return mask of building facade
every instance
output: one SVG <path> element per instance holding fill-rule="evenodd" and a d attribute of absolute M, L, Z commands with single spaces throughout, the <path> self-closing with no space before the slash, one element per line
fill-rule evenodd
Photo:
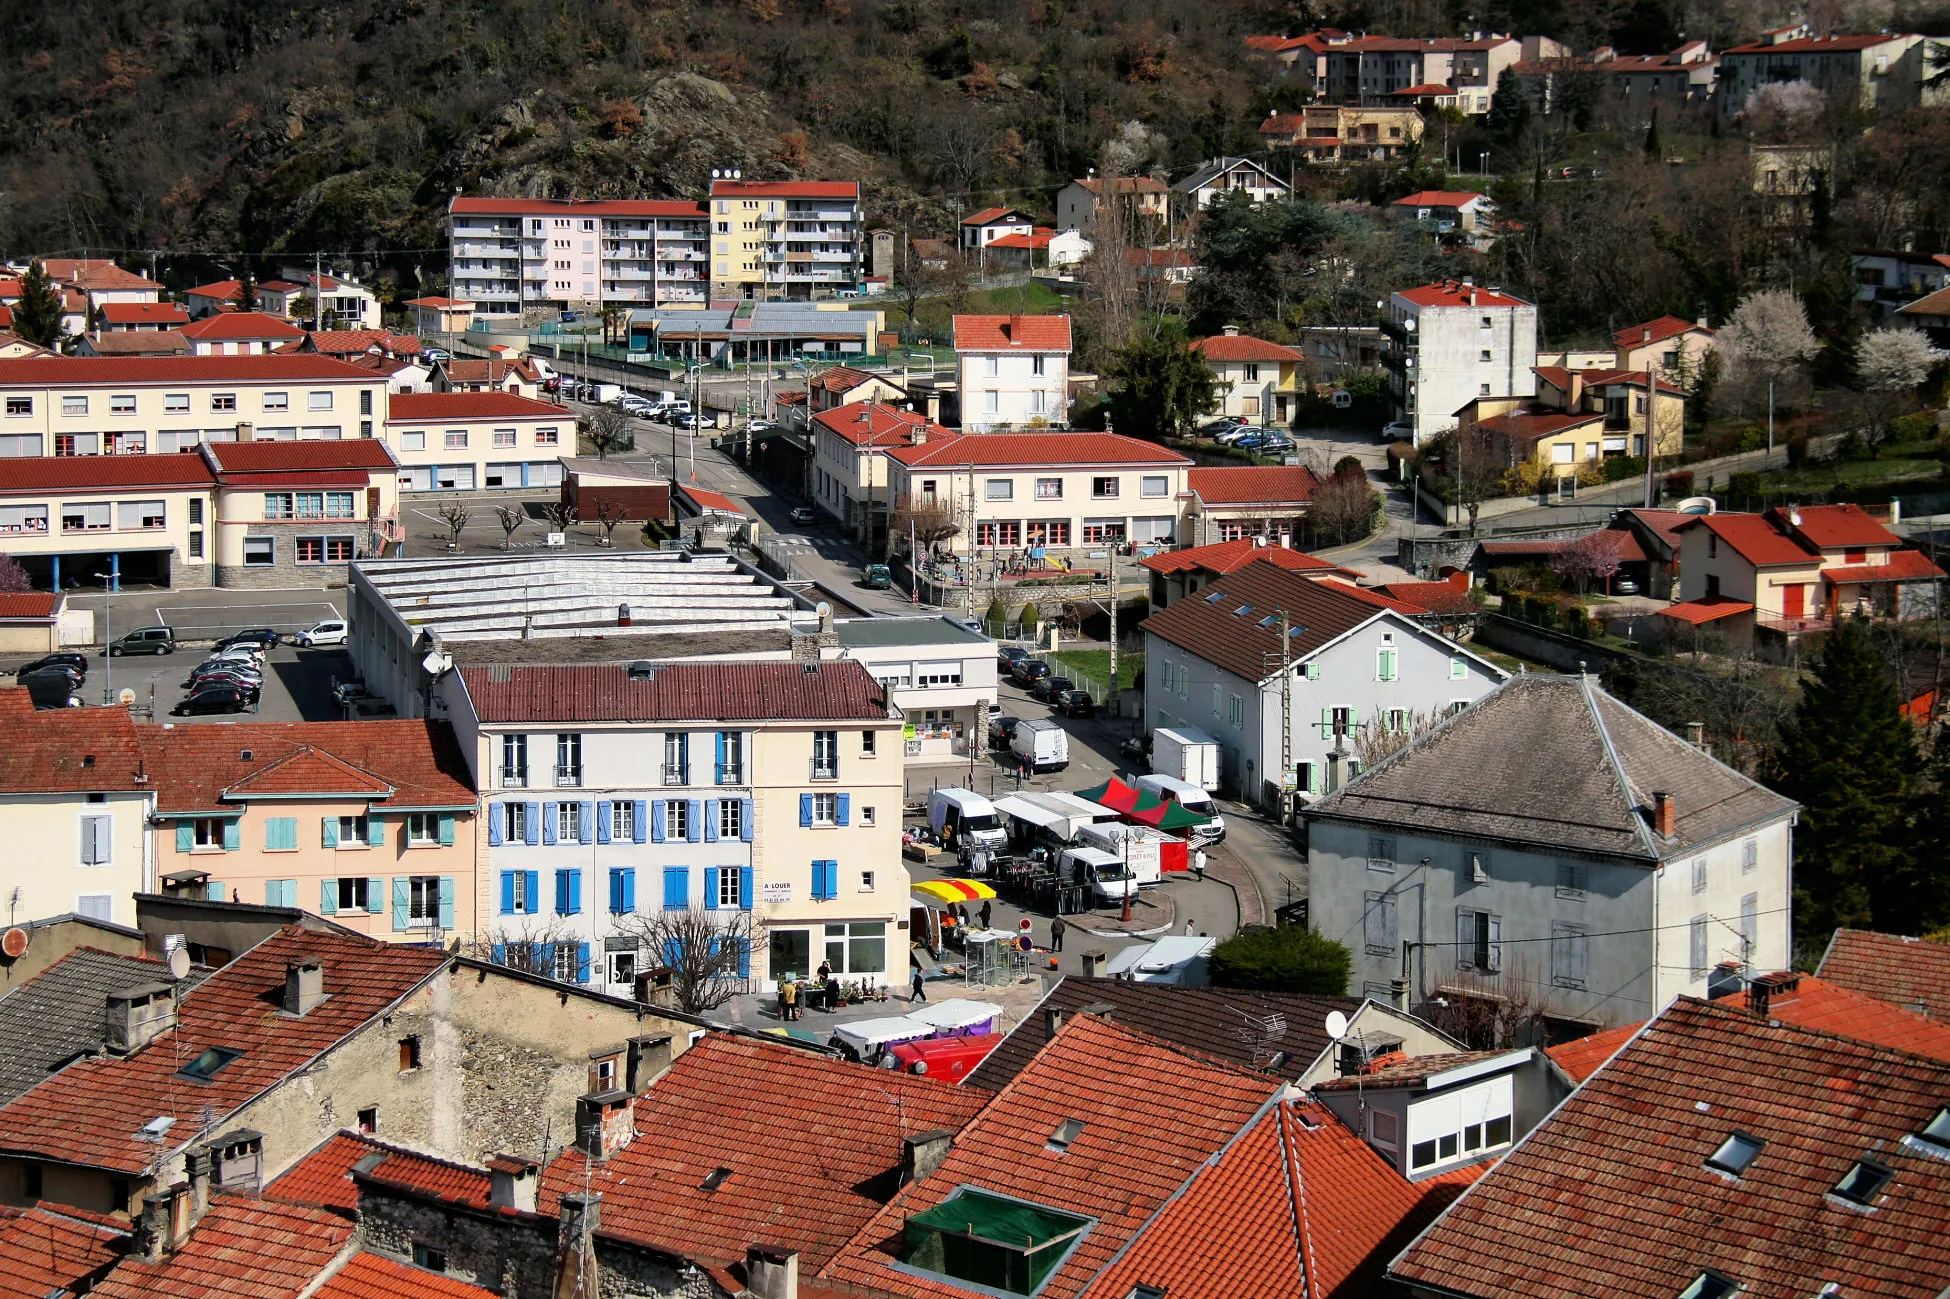
<path fill-rule="evenodd" d="M 1222 334 L 1191 343 L 1217 379 L 1218 408 L 1212 413 L 1267 427 L 1289 427 L 1296 411 L 1296 384 L 1303 360 L 1297 349 L 1240 334 L 1236 326 L 1225 326 Z"/>
<path fill-rule="evenodd" d="M 839 655 L 862 664 L 887 691 L 904 724 L 904 756 L 909 763 L 965 762 L 986 752 L 989 706 L 998 702 L 996 642 L 947 616 L 844 619 L 835 624 Z"/>
<path fill-rule="evenodd" d="M 399 459 L 399 491 L 409 493 L 556 488 L 562 484 L 561 456 L 575 453 L 577 437 L 576 415 L 569 408 L 504 392 L 390 393 L 384 429 L 386 441 Z"/>
<path fill-rule="evenodd" d="M 1411 425 L 1416 445 L 1453 426 L 1465 404 L 1478 398 L 1530 397 L 1536 394 L 1537 312 L 1535 305 L 1491 287 L 1480 289 L 1468 278 L 1395 292 L 1382 333 L 1389 343 L 1382 357 L 1398 421 Z"/>
<path fill-rule="evenodd" d="M 501 199 L 456 196 L 448 206 L 451 293 L 482 317 L 537 315 L 568 309 L 599 311 L 610 305 L 645 306 L 704 303 L 709 297 L 708 222 L 705 205 L 694 201 Z M 456 307 L 444 304 L 435 308 L 444 324 L 454 324 Z"/>
<path fill-rule="evenodd" d="M 1717 92 L 1721 117 L 1731 119 L 1742 110 L 1753 92 L 1769 84 L 1801 81 L 1822 92 L 1830 102 L 1853 109 L 1888 113 L 1942 101 L 1945 89 L 1926 85 L 1931 74 L 1926 53 L 1932 41 L 1920 35 L 1892 33 L 1816 36 L 1805 23 L 1768 32 L 1759 40 L 1727 49 L 1720 56 Z"/>
<path fill-rule="evenodd" d="M 1046 427 L 1068 423 L 1068 362 L 1073 338 L 1068 315 L 999 316 L 957 315 L 953 322 L 961 411 L 960 427 L 971 432 L 1016 428 Z"/>
<path fill-rule="evenodd" d="M 857 182 L 772 182 L 714 179 L 709 200 L 712 296 L 750 300 L 810 300 L 859 295 L 865 286 L 864 225 Z"/>

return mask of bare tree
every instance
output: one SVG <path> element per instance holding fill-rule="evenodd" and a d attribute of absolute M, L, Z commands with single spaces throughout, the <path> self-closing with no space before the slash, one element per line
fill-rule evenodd
<path fill-rule="evenodd" d="M 512 536 L 529 520 L 525 510 L 518 506 L 498 505 L 495 508 L 497 520 L 504 531 L 504 550 L 512 550 Z"/>
<path fill-rule="evenodd" d="M 466 955 L 514 970 L 553 979 L 566 975 L 565 982 L 580 981 L 582 953 L 577 935 L 559 918 L 537 916 L 524 918 L 504 918 L 504 923 L 471 942 L 465 949 Z"/>
<path fill-rule="evenodd" d="M 550 524 L 553 531 L 564 532 L 579 521 L 578 509 L 575 505 L 566 501 L 556 500 L 541 503 L 538 508 L 544 519 Z"/>
<path fill-rule="evenodd" d="M 623 449 L 633 444 L 634 435 L 631 418 L 617 406 L 598 406 L 586 413 L 579 422 L 579 429 L 583 437 L 597 452 L 599 459 L 605 459 L 609 451 Z"/>
<path fill-rule="evenodd" d="M 596 501 L 596 521 L 602 529 L 602 537 L 601 544 L 606 547 L 613 546 L 613 533 L 618 526 L 626 520 L 627 508 L 618 500 L 608 496 L 599 496 Z"/>
<path fill-rule="evenodd" d="M 687 909 L 619 917 L 618 929 L 636 936 L 649 953 L 650 968 L 662 967 L 667 973 L 670 998 L 677 1009 L 699 1015 L 722 1005 L 743 992 L 755 930 L 751 911 Z M 803 978 L 808 971 L 790 971 Z"/>
<path fill-rule="evenodd" d="M 1401 716 L 1391 721 L 1386 711 L 1371 717 L 1357 728 L 1352 737 L 1354 751 L 1364 770 L 1375 766 L 1418 740 L 1446 719 L 1444 714 L 1432 709 L 1427 711 L 1401 710 Z"/>
<path fill-rule="evenodd" d="M 1381 505 L 1381 498 L 1363 475 L 1334 475 L 1317 487 L 1305 517 L 1316 545 L 1331 545 L 1364 539 L 1373 531 L 1376 517 Z"/>
<path fill-rule="evenodd" d="M 932 496 L 915 497 L 911 494 L 904 494 L 895 501 L 890 517 L 890 536 L 913 536 L 918 547 L 929 549 L 958 535 L 961 530 L 951 505 L 945 500 Z"/>
<path fill-rule="evenodd" d="M 443 504 L 436 512 L 436 516 L 449 531 L 449 550 L 458 549 L 461 535 L 471 518 L 471 512 L 465 504 L 456 501 Z"/>
<path fill-rule="evenodd" d="M 1608 591 L 1610 579 L 1619 571 L 1620 563 L 1614 535 L 1601 530 L 1582 537 L 1552 555 L 1548 565 L 1557 575 L 1575 584 L 1580 593 L 1588 592 L 1592 582 L 1604 583 Z"/>

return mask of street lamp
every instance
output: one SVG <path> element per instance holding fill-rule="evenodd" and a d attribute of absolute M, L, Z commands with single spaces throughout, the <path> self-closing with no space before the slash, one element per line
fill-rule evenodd
<path fill-rule="evenodd" d="M 1487 175 L 1486 171 L 1487 151 L 1479 152 L 1479 175 Z"/>
<path fill-rule="evenodd" d="M 112 593 L 107 588 L 107 584 L 111 577 L 111 573 L 97 571 L 90 576 L 104 580 L 104 679 L 103 702 L 105 707 L 113 702 L 112 681 Z"/>

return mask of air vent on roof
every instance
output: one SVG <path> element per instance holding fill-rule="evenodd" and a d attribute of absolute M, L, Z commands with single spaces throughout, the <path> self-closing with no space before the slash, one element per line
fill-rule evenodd
<path fill-rule="evenodd" d="M 92 768 L 95 764 L 96 760 L 95 755 L 91 754 L 85 754 L 82 758 L 82 766 L 85 768 Z"/>
<path fill-rule="evenodd" d="M 247 748 L 240 751 L 239 760 L 247 762 L 253 760 L 254 750 Z"/>
<path fill-rule="evenodd" d="M 1765 1145 L 1764 1141 L 1736 1131 L 1727 1138 L 1705 1162 L 1708 1167 L 1736 1177 L 1741 1176 L 1754 1161 Z"/>
<path fill-rule="evenodd" d="M 655 673 L 655 666 L 652 662 L 645 660 L 640 660 L 630 663 L 628 670 L 628 676 L 631 681 L 649 681 L 654 679 Z"/>
<path fill-rule="evenodd" d="M 720 1166 L 713 1169 L 705 1178 L 701 1184 L 701 1188 L 708 1192 L 714 1192 L 722 1187 L 729 1179 L 733 1170 L 727 1167 Z"/>
<path fill-rule="evenodd" d="M 1950 1157 L 1950 1106 L 1946 1106 L 1938 1111 L 1929 1123 L 1915 1136 L 1914 1140 L 1927 1144 L 1935 1148 L 1935 1152 Z"/>
<path fill-rule="evenodd" d="M 1083 1121 L 1075 1118 L 1066 1118 L 1052 1134 L 1049 1140 L 1049 1148 L 1060 1152 L 1065 1151 L 1080 1135 L 1085 1125 Z"/>

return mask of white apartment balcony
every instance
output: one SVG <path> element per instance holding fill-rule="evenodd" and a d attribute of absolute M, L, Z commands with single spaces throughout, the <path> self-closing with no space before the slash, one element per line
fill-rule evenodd
<path fill-rule="evenodd" d="M 708 260 L 707 248 L 701 243 L 694 246 L 679 244 L 659 243 L 656 248 L 656 258 L 661 261 L 682 260 Z"/>
<path fill-rule="evenodd" d="M 660 304 L 703 302 L 708 300 L 708 291 L 700 287 L 685 287 L 659 284 L 655 300 Z"/>
<path fill-rule="evenodd" d="M 786 213 L 787 220 L 835 222 L 850 224 L 857 219 L 855 210 L 850 208 L 830 208 L 794 207 Z"/>
<path fill-rule="evenodd" d="M 613 265 L 606 270 L 606 279 L 613 282 L 642 282 L 656 279 L 656 273 L 651 266 L 629 266 Z"/>
<path fill-rule="evenodd" d="M 504 223 L 484 222 L 460 223 L 456 222 L 451 227 L 452 237 L 457 238 L 469 238 L 476 237 L 495 238 L 499 237 L 518 238 L 520 234 L 520 228 L 518 220 Z"/>
<path fill-rule="evenodd" d="M 702 271 L 688 268 L 665 268 L 660 270 L 656 278 L 660 282 L 703 282 L 707 277 Z"/>

